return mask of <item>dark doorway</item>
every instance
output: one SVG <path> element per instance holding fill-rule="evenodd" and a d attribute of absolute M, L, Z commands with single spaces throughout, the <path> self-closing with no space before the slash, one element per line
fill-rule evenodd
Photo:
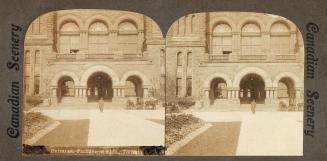
<path fill-rule="evenodd" d="M 131 76 L 126 79 L 125 92 L 125 97 L 133 97 L 142 98 L 143 96 L 143 89 L 142 80 L 137 76 Z"/>
<path fill-rule="evenodd" d="M 247 104 L 251 103 L 252 100 L 255 100 L 257 104 L 258 103 L 265 103 L 266 94 L 265 91 L 265 85 L 264 81 L 259 75 L 255 74 L 247 74 L 247 75 L 243 77 L 240 83 L 240 89 L 239 96 L 241 105 L 242 104 Z"/>
<path fill-rule="evenodd" d="M 225 80 L 221 78 L 216 78 L 212 80 L 210 86 L 210 91 L 209 95 L 210 99 L 210 103 L 213 104 L 214 102 L 214 100 L 219 99 L 226 99 L 227 97 L 227 84 Z"/>
<path fill-rule="evenodd" d="M 97 101 L 101 98 L 103 98 L 105 102 L 106 101 L 112 101 L 113 93 L 112 86 L 112 82 L 110 77 L 105 73 L 101 72 L 97 72 L 97 73 L 92 74 L 89 78 L 87 82 L 87 96 L 88 102 L 93 102 Z"/>
<path fill-rule="evenodd" d="M 74 82 L 72 78 L 68 76 L 65 76 L 59 79 L 57 87 L 58 87 L 57 92 L 58 103 L 59 102 L 61 102 L 64 97 L 74 97 L 75 95 L 75 87 Z"/>

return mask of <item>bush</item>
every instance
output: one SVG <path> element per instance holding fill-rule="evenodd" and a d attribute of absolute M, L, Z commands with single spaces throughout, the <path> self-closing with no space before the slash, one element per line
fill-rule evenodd
<path fill-rule="evenodd" d="M 178 104 L 179 106 L 184 108 L 188 108 L 194 105 L 195 105 L 195 101 L 191 98 L 189 97 L 184 97 L 186 98 L 181 98 L 178 102 Z"/>
<path fill-rule="evenodd" d="M 37 132 L 43 129 L 47 126 L 54 122 L 54 120 L 47 116 L 46 116 L 39 112 L 28 112 L 30 113 L 25 113 L 23 119 L 24 124 L 23 133 L 24 139 L 29 139 L 33 137 Z"/>
<path fill-rule="evenodd" d="M 282 112 L 283 111 L 287 110 L 287 106 L 285 102 L 281 101 L 280 103 L 279 101 L 279 108 Z"/>
<path fill-rule="evenodd" d="M 42 102 L 43 104 L 43 100 L 42 97 L 38 96 L 26 96 L 26 103 L 29 105 L 34 107 L 40 105 Z"/>
<path fill-rule="evenodd" d="M 166 134 L 165 132 L 166 138 L 166 146 L 168 147 L 174 143 L 181 140 L 186 137 L 185 136 L 203 126 L 205 123 L 204 121 L 198 118 L 197 118 L 190 114 L 181 114 L 177 115 L 170 115 L 166 116 Z"/>

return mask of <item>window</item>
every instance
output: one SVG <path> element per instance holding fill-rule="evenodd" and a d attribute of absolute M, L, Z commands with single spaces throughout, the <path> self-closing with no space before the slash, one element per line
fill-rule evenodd
<path fill-rule="evenodd" d="M 289 28 L 285 25 L 281 23 L 276 23 L 272 25 L 271 30 L 270 44 L 272 53 L 273 53 L 277 55 L 284 55 L 290 54 L 290 33 Z"/>
<path fill-rule="evenodd" d="M 92 24 L 91 25 L 89 28 L 89 53 L 100 53 L 105 54 L 103 53 L 108 53 L 108 29 L 106 25 L 104 23 L 100 22 L 96 22 Z"/>
<path fill-rule="evenodd" d="M 242 27 L 242 31 L 241 46 L 241 50 L 243 55 L 256 55 L 261 54 L 261 32 L 260 28 L 257 24 L 253 23 L 248 23 Z"/>
<path fill-rule="evenodd" d="M 188 53 L 187 54 L 187 67 L 192 67 L 192 53 L 190 52 Z"/>
<path fill-rule="evenodd" d="M 80 48 L 80 42 L 79 27 L 73 22 L 68 22 L 63 25 L 62 26 L 60 30 L 60 52 L 63 54 L 73 54 L 78 52 Z"/>
<path fill-rule="evenodd" d="M 123 22 L 119 24 L 118 29 L 118 42 L 119 50 L 123 52 L 124 53 L 136 53 L 138 48 L 138 35 L 137 28 L 133 23 L 129 22 Z"/>
<path fill-rule="evenodd" d="M 35 56 L 34 65 L 35 63 L 34 68 L 34 73 L 37 75 L 41 74 L 40 73 L 40 69 L 41 65 L 40 67 L 41 61 L 41 57 L 40 52 L 41 51 L 37 50 L 35 52 Z"/>
<path fill-rule="evenodd" d="M 25 74 L 24 79 L 24 94 L 29 94 L 29 89 L 30 79 L 29 81 L 30 77 L 31 76 L 26 76 Z"/>
<path fill-rule="evenodd" d="M 34 94 L 37 95 L 38 95 L 40 91 L 39 92 L 40 84 L 40 76 L 35 76 L 34 79 Z"/>
<path fill-rule="evenodd" d="M 39 65 L 41 60 L 40 56 L 40 52 L 41 51 L 37 50 L 35 52 L 35 62 L 33 62 L 37 65 Z"/>
<path fill-rule="evenodd" d="M 27 32 L 31 34 L 37 35 L 45 32 L 46 26 L 43 25 L 46 23 L 42 22 L 46 20 L 46 19 L 42 17 L 44 16 L 39 16 L 41 17 L 36 18 L 29 27 Z"/>
<path fill-rule="evenodd" d="M 25 64 L 30 64 L 30 51 L 28 50 L 26 50 L 25 55 Z"/>
<path fill-rule="evenodd" d="M 186 83 L 186 96 L 192 96 L 192 78 L 187 78 Z"/>
<path fill-rule="evenodd" d="M 177 78 L 176 81 L 176 94 L 177 96 L 181 96 L 182 88 L 182 78 Z"/>
<path fill-rule="evenodd" d="M 180 51 L 177 55 L 177 66 L 182 66 L 182 54 Z"/>
<path fill-rule="evenodd" d="M 231 27 L 227 24 L 218 24 L 213 30 L 212 45 L 213 51 L 212 49 L 213 54 L 227 54 L 231 53 L 232 49 L 232 31 Z"/>

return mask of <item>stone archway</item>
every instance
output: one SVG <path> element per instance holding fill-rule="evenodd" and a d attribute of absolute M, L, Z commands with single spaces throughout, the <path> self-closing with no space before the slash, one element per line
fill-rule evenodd
<path fill-rule="evenodd" d="M 58 103 L 62 102 L 62 99 L 65 97 L 74 97 L 75 95 L 75 83 L 72 77 L 68 76 L 64 76 L 60 78 L 57 83 L 57 99 Z"/>
<path fill-rule="evenodd" d="M 103 72 L 95 72 L 88 78 L 87 85 L 87 98 L 88 102 L 98 101 L 98 100 L 102 98 L 105 101 L 112 101 L 113 95 L 112 81 L 109 75 Z"/>
<path fill-rule="evenodd" d="M 209 96 L 210 100 L 210 104 L 213 104 L 215 100 L 223 99 L 227 99 L 228 95 L 227 84 L 225 80 L 223 78 L 217 77 L 212 80 L 210 84 Z"/>
<path fill-rule="evenodd" d="M 130 76 L 126 79 L 125 88 L 125 97 L 133 97 L 142 98 L 143 96 L 143 83 L 141 79 L 137 76 L 136 76 L 132 75 L 134 76 Z"/>
<path fill-rule="evenodd" d="M 241 79 L 240 84 L 240 90 L 239 95 L 240 103 L 243 104 L 250 104 L 254 99 L 256 103 L 265 103 L 266 94 L 265 89 L 265 83 L 263 79 L 260 75 L 252 73 L 246 75 Z"/>
<path fill-rule="evenodd" d="M 278 100 L 283 102 L 289 105 L 294 105 L 296 101 L 296 92 L 294 82 L 290 77 L 284 77 L 279 80 L 277 88 L 277 96 Z"/>

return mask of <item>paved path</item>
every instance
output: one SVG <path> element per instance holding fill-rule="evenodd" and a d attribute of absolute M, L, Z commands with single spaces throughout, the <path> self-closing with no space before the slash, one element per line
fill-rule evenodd
<path fill-rule="evenodd" d="M 58 109 L 39 109 L 35 110 L 62 122 L 62 124 L 47 135 L 40 139 L 38 143 L 42 143 L 52 145 L 60 145 L 65 144 L 67 138 L 71 138 L 70 143 L 66 146 L 77 146 L 81 145 L 94 146 L 143 146 L 150 145 L 148 146 L 156 145 L 154 146 L 164 145 L 164 133 L 165 129 L 163 124 L 164 120 L 164 110 L 121 110 L 105 109 L 102 114 L 98 109 L 66 109 L 60 108 Z M 90 125 L 79 124 L 80 120 L 87 120 Z"/>
<path fill-rule="evenodd" d="M 141 118 L 126 112 L 118 110 L 105 110 L 102 114 L 98 111 L 92 111 L 90 114 L 90 126 L 88 140 L 88 145 L 91 146 L 155 146 L 164 145 L 164 131 L 165 129 L 163 125 L 150 121 Z"/>
<path fill-rule="evenodd" d="M 201 134 L 196 137 L 187 144 L 174 153 L 173 155 L 186 156 L 196 155 L 205 156 L 211 156 L 220 155 L 224 156 L 229 155 L 235 155 L 236 153 L 240 127 L 240 122 L 223 122 L 221 123 L 212 123 L 213 127 L 212 125 L 208 130 Z"/>
<path fill-rule="evenodd" d="M 214 122 L 214 126 L 194 139 L 184 147 L 190 147 L 189 150 L 181 150 L 177 155 L 181 154 L 200 155 L 267 155 L 303 155 L 303 112 L 271 112 L 258 112 L 254 115 L 250 112 L 193 112 L 194 115 L 208 122 Z M 241 122 L 239 136 L 237 139 L 237 129 L 233 126 L 232 122 Z M 237 143 L 237 150 L 228 150 L 235 146 L 235 140 Z M 206 141 L 204 136 L 210 136 L 206 139 L 215 138 L 208 141 Z M 227 126 L 217 126 L 217 123 L 221 123 Z M 224 138 L 229 141 L 218 141 L 222 138 Z M 209 152 L 203 152 L 204 147 Z M 226 150 L 221 150 L 221 147 L 226 147 Z M 195 148 L 196 144 L 200 148 Z M 192 145 L 194 150 L 192 152 Z"/>

